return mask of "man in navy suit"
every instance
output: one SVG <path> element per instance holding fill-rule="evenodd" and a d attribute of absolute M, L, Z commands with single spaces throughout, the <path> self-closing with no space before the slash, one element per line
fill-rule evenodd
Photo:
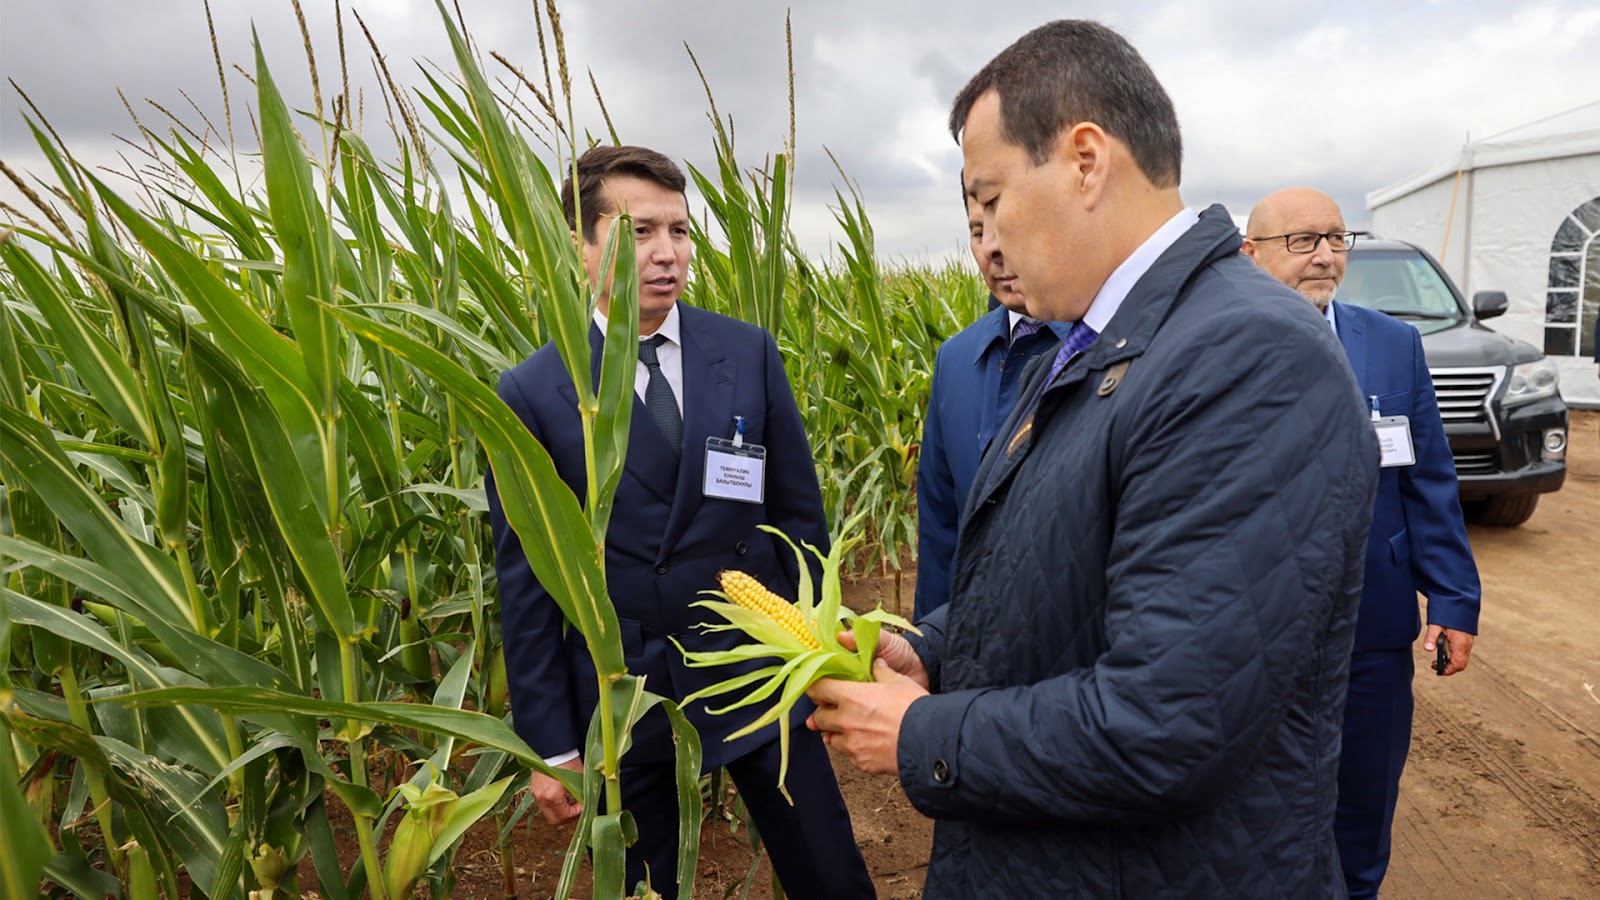
<path fill-rule="evenodd" d="M 1257 264 L 1320 308 L 1342 343 L 1362 392 L 1383 420 L 1403 416 L 1414 452 L 1386 458 L 1380 476 L 1366 554 L 1366 572 L 1353 652 L 1340 762 L 1335 834 L 1350 897 L 1375 897 L 1389 862 L 1391 828 L 1401 774 L 1409 747 L 1413 707 L 1411 646 L 1421 628 L 1416 593 L 1427 595 L 1426 651 L 1445 641 L 1450 663 L 1437 675 L 1455 675 L 1467 666 L 1477 627 L 1481 589 L 1458 501 L 1456 476 L 1417 329 L 1386 314 L 1334 301 L 1354 235 L 1347 230 L 1338 205 L 1330 196 L 1308 188 L 1290 188 L 1264 198 L 1250 213 L 1243 249 Z"/>
<path fill-rule="evenodd" d="M 1028 361 L 1055 348 L 1068 328 L 1065 323 L 1043 323 L 1027 316 L 1022 293 L 996 242 L 984 242 L 982 210 L 964 193 L 971 250 L 990 293 L 991 311 L 941 345 L 936 357 L 917 470 L 918 526 L 918 566 L 913 615 L 918 620 L 947 602 L 960 517 L 983 454 L 1014 404 L 1017 384 Z"/>
<path fill-rule="evenodd" d="M 646 689 L 676 700 L 734 673 L 729 667 L 689 669 L 669 637 L 694 650 L 726 649 L 742 641 L 735 633 L 700 631 L 709 614 L 691 605 L 702 590 L 716 588 L 719 569 L 744 570 L 781 595 L 793 598 L 798 571 L 791 550 L 756 526 L 767 523 L 827 551 L 828 534 L 812 456 L 775 342 L 764 329 L 680 303 L 692 251 L 684 176 L 671 159 L 645 148 L 600 146 L 578 159 L 578 195 L 582 201 L 582 259 L 590 281 L 597 284 L 609 229 L 623 211 L 631 215 L 639 270 L 640 359 L 626 461 L 605 540 L 607 584 L 618 614 L 628 671 L 646 678 Z M 793 897 L 874 897 L 828 755 L 818 736 L 802 727 L 810 706 L 796 706 L 786 783 L 794 804 L 779 792 L 779 737 L 776 725 L 733 742 L 723 740 L 755 715 L 709 715 L 703 702 L 684 710 L 701 735 L 706 771 L 726 766 L 758 828 L 782 886 Z M 509 528 L 491 479 L 489 488 L 510 695 L 517 732 L 550 763 L 582 771 L 580 753 L 598 697 L 596 673 L 582 637 L 535 579 L 516 533 Z M 627 885 L 649 876 L 653 887 L 669 898 L 675 893 L 678 818 L 672 737 L 664 713 L 653 709 L 636 727 L 620 775 L 624 806 L 636 820 L 639 838 L 627 855 Z M 574 387 L 554 345 L 547 345 L 502 377 L 498 393 L 550 453 L 559 474 L 580 498 L 585 495 L 585 455 Z M 732 439 L 766 448 L 764 491 L 736 500 L 705 484 L 709 438 Z M 531 776 L 533 796 L 548 822 L 570 823 L 582 809 L 558 781 L 536 772 Z M 591 330 L 592 376 L 598 381 L 608 296 L 602 291 Z M 578 227 L 571 178 L 562 189 L 568 226 Z"/>

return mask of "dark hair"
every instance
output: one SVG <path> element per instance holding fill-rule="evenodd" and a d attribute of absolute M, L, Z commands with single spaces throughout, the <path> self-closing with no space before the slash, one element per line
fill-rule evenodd
<path fill-rule="evenodd" d="M 638 178 L 682 194 L 687 186 L 685 176 L 673 161 L 661 153 L 643 147 L 598 145 L 584 152 L 577 160 L 578 192 L 582 200 L 582 231 L 586 242 L 594 243 L 596 226 L 600 217 L 614 211 L 601 189 L 606 179 L 619 176 Z M 569 228 L 576 229 L 576 205 L 572 177 L 570 173 L 562 185 L 561 200 L 563 212 Z"/>
<path fill-rule="evenodd" d="M 973 104 L 989 90 L 997 91 L 1003 138 L 1024 148 L 1036 165 L 1046 161 L 1062 128 L 1090 121 L 1125 144 L 1147 178 L 1157 187 L 1176 187 L 1180 182 L 1182 151 L 1180 131 L 1172 101 L 1147 64 L 1122 36 L 1095 21 L 1058 20 L 1034 29 L 997 55 L 970 80 L 954 100 L 949 121 L 950 133 L 959 141 Z"/>

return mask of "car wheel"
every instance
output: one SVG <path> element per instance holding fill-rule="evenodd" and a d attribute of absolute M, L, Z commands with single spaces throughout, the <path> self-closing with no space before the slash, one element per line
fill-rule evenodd
<path fill-rule="evenodd" d="M 1534 514 L 1540 495 L 1533 493 L 1495 496 L 1479 501 L 1463 504 L 1463 512 L 1468 521 L 1483 525 L 1503 527 L 1515 527 L 1525 522 Z"/>

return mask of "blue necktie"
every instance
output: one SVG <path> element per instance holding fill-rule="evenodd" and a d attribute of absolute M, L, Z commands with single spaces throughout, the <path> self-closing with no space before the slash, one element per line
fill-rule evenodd
<path fill-rule="evenodd" d="M 1072 358 L 1092 345 L 1099 333 L 1082 321 L 1074 324 L 1064 339 L 1054 359 L 1045 386 L 1049 385 Z"/>
<path fill-rule="evenodd" d="M 647 366 L 648 380 L 645 393 L 645 403 L 654 421 L 676 454 L 681 454 L 682 420 L 673 391 L 665 375 L 661 372 L 657 350 L 667 339 L 664 335 L 657 334 L 639 343 L 639 359 Z"/>

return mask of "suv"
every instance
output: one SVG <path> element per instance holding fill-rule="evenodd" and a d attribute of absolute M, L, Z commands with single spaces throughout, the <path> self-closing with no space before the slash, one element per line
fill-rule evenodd
<path fill-rule="evenodd" d="M 1433 257 L 1412 243 L 1362 238 L 1349 251 L 1347 273 L 1337 293 L 1337 300 L 1383 312 L 1414 325 L 1420 332 L 1443 423 L 1456 468 L 1463 511 L 1468 520 L 1483 525 L 1518 526 L 1532 516 L 1541 493 L 1557 491 L 1565 481 L 1568 410 L 1558 391 L 1558 369 L 1538 348 L 1488 329 L 1480 321 L 1503 314 L 1509 306 L 1506 293 L 1494 290 L 1476 292 L 1470 307 Z"/>

